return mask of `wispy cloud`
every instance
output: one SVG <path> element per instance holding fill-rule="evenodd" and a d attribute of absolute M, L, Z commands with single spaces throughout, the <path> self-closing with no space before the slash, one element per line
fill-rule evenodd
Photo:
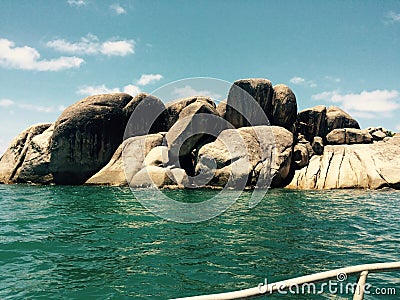
<path fill-rule="evenodd" d="M 385 17 L 385 21 L 383 21 L 387 24 L 395 23 L 399 23 L 400 21 L 400 13 L 397 13 L 393 11 L 389 11 L 386 15 Z"/>
<path fill-rule="evenodd" d="M 9 99 L 0 99 L 0 107 L 8 107 L 13 105 L 14 103 L 14 101 Z"/>
<path fill-rule="evenodd" d="M 125 56 L 134 53 L 135 47 L 135 42 L 132 40 L 111 40 L 100 42 L 99 38 L 95 35 L 91 34 L 88 34 L 84 37 L 80 38 L 80 40 L 76 42 L 70 42 L 63 39 L 57 39 L 46 43 L 47 47 L 54 49 L 59 52 L 72 54 L 83 55 L 96 55 L 101 54 L 109 56 Z"/>
<path fill-rule="evenodd" d="M 103 85 L 91 86 L 83 86 L 78 89 L 77 93 L 83 95 L 95 95 L 102 94 L 115 93 L 119 93 L 121 89 L 117 88 L 110 88 L 106 87 L 103 83 Z"/>
<path fill-rule="evenodd" d="M 153 83 L 158 81 L 162 79 L 164 77 L 160 74 L 142 74 L 140 78 L 137 83 L 138 85 L 145 86 Z"/>
<path fill-rule="evenodd" d="M 222 96 L 220 94 L 207 90 L 197 90 L 190 86 L 191 85 L 187 85 L 181 88 L 174 88 L 174 89 L 172 93 L 178 97 L 182 98 L 196 96 L 204 96 L 212 98 L 214 100 L 222 100 Z"/>
<path fill-rule="evenodd" d="M 315 100 L 324 100 L 328 102 L 334 103 L 339 105 L 356 116 L 363 118 L 377 118 L 383 115 L 387 115 L 400 108 L 400 92 L 396 90 L 386 90 L 364 91 L 360 93 L 354 93 L 342 94 L 337 90 L 333 91 L 328 91 L 313 95 L 312 98 Z"/>
<path fill-rule="evenodd" d="M 19 108 L 31 111 L 49 113 L 60 112 L 64 110 L 65 108 L 66 107 L 62 105 L 58 106 L 46 106 L 31 104 L 17 104 L 18 108 Z"/>
<path fill-rule="evenodd" d="M 78 89 L 77 94 L 89 96 L 94 95 L 112 93 L 117 93 L 122 92 L 127 93 L 133 96 L 137 95 L 141 92 L 141 88 L 138 86 L 145 86 L 161 80 L 164 77 L 160 74 L 143 74 L 135 84 L 130 84 L 126 85 L 121 88 L 116 87 L 110 88 L 103 84 L 101 85 L 93 85 L 95 86 L 86 85 L 82 86 Z"/>
<path fill-rule="evenodd" d="M 82 58 L 76 57 L 61 57 L 54 59 L 47 60 L 43 59 L 40 59 L 40 53 L 34 48 L 27 46 L 20 47 L 16 47 L 14 42 L 7 39 L 0 39 L 0 66 L 12 69 L 30 70 L 43 71 L 58 71 L 73 68 L 79 68 L 84 61 Z"/>
<path fill-rule="evenodd" d="M 117 15 L 125 14 L 127 13 L 125 9 L 120 5 L 116 3 L 115 3 L 111 5 L 110 4 L 110 9 L 114 11 Z"/>
<path fill-rule="evenodd" d="M 400 132 L 400 124 L 398 124 L 395 129 L 399 132 Z"/>
<path fill-rule="evenodd" d="M 0 99 L 0 107 L 16 109 L 16 108 L 26 110 L 38 112 L 49 113 L 59 112 L 64 110 L 65 106 L 61 105 L 57 106 L 48 106 L 33 104 L 25 103 L 21 103 L 14 101 L 10 99 Z M 12 115 L 13 114 L 15 113 L 14 111 L 10 111 Z"/>
<path fill-rule="evenodd" d="M 307 80 L 304 78 L 297 76 L 290 78 L 290 82 L 296 85 L 298 85 L 312 87 L 312 88 L 317 86 L 317 84 L 312 80 Z"/>
<path fill-rule="evenodd" d="M 87 3 L 87 1 L 83 0 L 67 0 L 67 2 L 70 6 L 74 6 L 78 7 L 85 6 Z"/>
<path fill-rule="evenodd" d="M 125 86 L 120 89 L 121 88 L 110 88 L 103 84 L 104 85 L 90 86 L 83 86 L 78 89 L 77 94 L 88 96 L 103 94 L 116 93 L 124 92 L 134 96 L 141 92 L 141 90 L 138 86 L 131 84 Z"/>
<path fill-rule="evenodd" d="M 325 80 L 330 81 L 328 82 L 339 83 L 341 82 L 341 79 L 337 77 L 329 76 L 325 76 Z"/>

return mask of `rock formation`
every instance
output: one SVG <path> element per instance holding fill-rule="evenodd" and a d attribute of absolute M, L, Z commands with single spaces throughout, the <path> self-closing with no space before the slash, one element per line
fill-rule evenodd
<path fill-rule="evenodd" d="M 134 97 L 121 93 L 92 96 L 81 100 L 67 108 L 54 124 L 40 124 L 29 127 L 17 136 L 0 160 L 0 183 L 68 184 L 127 185 L 133 188 L 150 187 L 183 187 L 255 188 L 282 187 L 306 189 L 361 188 L 400 187 L 400 136 L 380 127 L 370 127 L 362 131 L 357 121 L 338 107 L 316 106 L 297 113 L 297 100 L 292 90 L 285 85 L 280 84 L 273 86 L 268 79 L 244 79 L 236 81 L 231 87 L 227 99 L 216 106 L 211 97 L 195 96 L 174 101 L 166 106 L 156 97 L 143 93 Z"/>
<path fill-rule="evenodd" d="M 274 91 L 271 82 L 266 79 L 243 79 L 234 82 L 228 94 L 225 119 L 236 128 L 260 125 L 268 125 L 271 123 L 267 120 L 271 118 L 272 110 L 272 100 L 274 95 Z"/>
<path fill-rule="evenodd" d="M 39 147 L 32 147 L 32 141 L 35 137 L 40 135 L 48 129 L 52 124 L 37 124 L 31 126 L 22 132 L 14 139 L 9 147 L 0 160 L 0 182 L 5 183 L 12 183 L 37 182 L 34 180 L 43 175 L 43 173 L 37 174 L 31 174 L 32 178 L 28 178 L 24 175 L 20 179 L 21 170 L 26 175 L 28 169 L 34 167 L 31 161 L 36 159 L 41 152 L 47 152 L 47 149 L 39 149 L 42 145 L 41 141 L 36 140 L 36 143 L 40 145 Z M 45 161 L 38 161 L 41 165 L 45 164 Z M 37 183 L 46 183 L 39 180 Z M 34 153 L 36 149 L 38 153 Z M 47 153 L 43 153 L 45 157 Z"/>
<path fill-rule="evenodd" d="M 199 150 L 196 167 L 196 173 L 211 179 L 210 185 L 220 186 L 222 187 L 226 185 L 233 187 L 243 186 L 256 183 L 262 167 L 268 167 L 269 176 L 272 180 L 272 185 L 276 187 L 282 185 L 289 173 L 290 169 L 292 153 L 293 137 L 291 133 L 282 127 L 256 126 L 254 127 L 244 127 L 237 129 L 229 129 L 221 132 L 216 141 L 205 145 Z M 273 157 L 271 160 L 271 153 Z"/>
<path fill-rule="evenodd" d="M 113 155 L 110 162 L 88 180 L 87 179 L 86 184 L 97 185 L 107 185 L 120 186 L 127 185 L 127 182 L 131 180 L 135 174 L 141 170 L 144 166 L 144 162 L 147 155 L 153 149 L 159 146 L 163 145 L 165 133 L 160 133 L 134 137 L 132 137 L 124 141 L 118 148 Z"/>
<path fill-rule="evenodd" d="M 293 179 L 287 187 L 294 189 L 326 189 L 349 188 L 362 188 L 375 189 L 385 187 L 400 188 L 400 137 L 396 136 L 382 141 L 371 144 L 343 145 L 326 145 L 322 156 L 313 156 L 308 165 L 308 166 L 296 171 Z"/>
<path fill-rule="evenodd" d="M 339 108 L 334 106 L 327 108 L 321 105 L 312 108 L 301 111 L 298 115 L 297 120 L 297 132 L 303 135 L 308 141 L 313 142 L 314 137 L 318 136 L 323 138 L 325 140 L 327 134 L 335 129 L 344 128 L 353 128 L 360 129 L 359 123 L 348 114 Z"/>
<path fill-rule="evenodd" d="M 322 154 L 324 150 L 324 146 L 323 139 L 321 137 L 317 136 L 313 138 L 312 147 L 313 151 L 316 155 L 320 155 Z"/>
<path fill-rule="evenodd" d="M 168 130 L 176 123 L 179 118 L 181 112 L 187 107 L 191 104 L 196 103 L 194 102 L 201 103 L 205 103 L 210 105 L 214 108 L 216 108 L 216 106 L 212 99 L 208 97 L 198 96 L 193 96 L 195 97 L 190 97 L 176 100 L 167 104 L 166 107 L 166 111 L 168 120 L 167 121 L 167 125 L 166 129 Z"/>
<path fill-rule="evenodd" d="M 334 145 L 347 144 L 362 144 L 371 143 L 373 140 L 373 138 L 368 131 L 369 130 L 364 130 L 349 128 L 344 128 L 340 129 L 335 129 L 330 132 L 326 137 L 327 143 L 330 144 Z"/>
<path fill-rule="evenodd" d="M 55 184 L 82 184 L 109 162 L 113 154 L 122 142 L 125 129 L 128 133 L 128 137 L 149 133 L 151 124 L 147 120 L 153 117 L 152 112 L 161 113 L 164 107 L 161 101 L 154 97 L 149 97 L 145 94 L 140 94 L 134 98 L 127 94 L 113 94 L 93 96 L 84 99 L 67 108 L 56 121 L 54 130 L 51 140 L 51 146 L 50 171 L 53 175 Z M 136 108 L 140 111 L 136 120 L 128 123 L 129 117 Z"/>
<path fill-rule="evenodd" d="M 287 86 L 282 84 L 278 84 L 273 87 L 274 91 L 274 95 L 272 101 L 271 109 L 272 111 L 269 117 L 271 125 L 279 126 L 283 127 L 290 131 L 292 130 L 292 127 L 297 117 L 297 103 L 296 98 L 292 90 Z"/>

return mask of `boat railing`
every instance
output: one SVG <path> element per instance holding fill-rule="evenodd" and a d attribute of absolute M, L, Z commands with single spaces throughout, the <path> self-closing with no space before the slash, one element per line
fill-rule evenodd
<path fill-rule="evenodd" d="M 336 278 L 336 280 L 341 281 L 347 278 L 348 275 L 358 275 L 358 280 L 353 291 L 353 300 L 360 300 L 364 299 L 365 289 L 367 282 L 367 278 L 370 273 L 386 272 L 389 271 L 400 270 L 400 261 L 396 262 L 365 264 L 336 269 L 299 277 L 273 283 L 260 284 L 256 287 L 235 291 L 223 293 L 187 297 L 172 299 L 175 300 L 217 300 L 253 298 L 281 292 L 289 289 L 294 286 L 298 287 L 298 286 L 321 282 Z"/>

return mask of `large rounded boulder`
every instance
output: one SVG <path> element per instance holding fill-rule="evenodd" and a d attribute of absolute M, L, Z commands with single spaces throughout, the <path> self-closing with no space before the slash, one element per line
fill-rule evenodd
<path fill-rule="evenodd" d="M 230 90 L 228 95 L 226 108 L 225 119 L 229 122 L 236 128 L 261 125 L 270 125 L 268 120 L 271 116 L 272 106 L 272 102 L 274 94 L 274 90 L 270 81 L 266 79 L 256 78 L 250 79 L 243 79 L 235 81 Z"/>
<path fill-rule="evenodd" d="M 253 127 L 245 127 L 238 129 L 228 129 L 223 131 L 214 142 L 205 145 L 198 151 L 197 162 L 195 170 L 197 176 L 201 176 L 208 179 L 208 185 L 223 187 L 243 188 L 245 186 L 253 186 L 260 183 L 258 181 L 261 175 L 271 179 L 264 182 L 267 186 L 258 186 L 264 188 L 270 185 L 273 187 L 280 187 L 284 186 L 290 175 L 290 170 L 292 158 L 293 141 L 293 137 L 292 133 L 282 127 L 274 126 L 257 126 Z"/>
<path fill-rule="evenodd" d="M 180 99 L 167 103 L 166 108 L 167 120 L 167 124 L 166 129 L 168 130 L 177 122 L 180 117 L 181 112 L 185 109 L 190 105 L 196 103 L 212 106 L 215 110 L 216 106 L 212 99 L 208 97 L 200 96 L 192 96 L 194 97 L 189 97 Z"/>
<path fill-rule="evenodd" d="M 328 133 L 335 129 L 348 128 L 360 129 L 359 123 L 351 116 L 343 110 L 338 107 L 334 106 L 332 106 L 327 108 L 326 115 L 326 122 L 327 126 L 326 133 Z"/>
<path fill-rule="evenodd" d="M 147 134 L 154 121 L 154 113 L 150 113 L 154 108 L 156 116 L 162 113 L 163 107 L 161 101 L 146 94 L 140 94 L 134 98 L 126 93 L 116 93 L 88 97 L 68 107 L 56 121 L 50 148 L 51 153 L 50 170 L 53 175 L 55 184 L 82 184 L 108 163 L 115 151 L 122 142 L 125 131 L 126 137 Z M 137 118 L 129 123 L 126 134 L 125 130 L 129 118 L 134 111 Z M 152 129 L 155 131 L 163 129 L 161 124 L 160 128 Z M 137 113 L 138 109 L 141 113 Z"/>
<path fill-rule="evenodd" d="M 229 123 L 220 117 L 214 105 L 211 104 L 207 101 L 196 101 L 191 103 L 180 111 L 178 120 L 174 124 L 169 130 L 166 135 L 166 140 L 168 147 L 169 158 L 171 163 L 179 166 L 186 170 L 189 175 L 193 175 L 193 168 L 194 152 L 204 144 L 213 140 L 218 136 L 220 132 L 228 127 Z"/>
<path fill-rule="evenodd" d="M 274 85 L 274 95 L 272 101 L 272 110 L 270 118 L 271 125 L 279 126 L 283 127 L 290 131 L 291 131 L 297 117 L 297 103 L 295 95 L 291 89 L 287 86 L 282 84 Z"/>

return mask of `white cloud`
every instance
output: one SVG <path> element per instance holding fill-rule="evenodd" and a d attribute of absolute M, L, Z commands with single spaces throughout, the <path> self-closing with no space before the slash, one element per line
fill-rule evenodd
<path fill-rule="evenodd" d="M 399 132 L 400 132 L 400 124 L 398 124 L 395 129 Z"/>
<path fill-rule="evenodd" d="M 101 47 L 101 53 L 110 56 L 125 56 L 129 54 L 133 54 L 134 52 L 134 41 L 132 40 L 123 40 L 119 41 L 112 41 L 104 42 Z"/>
<path fill-rule="evenodd" d="M 138 86 L 144 86 L 158 81 L 164 77 L 160 74 L 143 74 L 137 82 L 136 84 L 130 84 L 126 85 L 121 88 L 109 88 L 103 84 L 102 85 L 88 86 L 89 85 L 82 86 L 78 89 L 77 93 L 81 95 L 85 95 L 89 96 L 94 95 L 112 93 L 117 93 L 121 92 L 127 93 L 133 96 L 137 95 L 141 92 L 141 88 Z"/>
<path fill-rule="evenodd" d="M 291 83 L 299 85 L 304 83 L 305 81 L 305 79 L 301 77 L 294 77 L 290 79 L 290 81 Z"/>
<path fill-rule="evenodd" d="M 81 95 L 89 96 L 103 94 L 116 93 L 120 93 L 122 89 L 122 91 L 131 95 L 134 96 L 141 92 L 140 88 L 134 85 L 130 84 L 125 86 L 121 89 L 117 88 L 108 88 L 106 85 L 102 84 L 104 85 L 90 86 L 83 86 L 78 89 L 77 93 Z"/>
<path fill-rule="evenodd" d="M 391 23 L 395 23 L 400 22 L 400 13 L 397 13 L 393 11 L 389 11 L 391 12 L 388 12 L 386 16 L 386 20 L 385 22 L 386 24 Z"/>
<path fill-rule="evenodd" d="M 325 79 L 328 81 L 332 82 L 337 83 L 341 82 L 341 79 L 337 77 L 327 76 L 325 76 Z"/>
<path fill-rule="evenodd" d="M 117 93 L 121 91 L 117 88 L 110 88 L 106 87 L 103 83 L 103 85 L 91 86 L 83 86 L 78 89 L 77 93 L 83 95 L 96 95 L 100 94 Z"/>
<path fill-rule="evenodd" d="M 301 77 L 296 76 L 292 78 L 291 77 L 290 82 L 296 85 L 300 85 L 305 86 L 312 87 L 312 88 L 317 86 L 317 85 L 314 81 L 310 80 L 307 80 Z"/>
<path fill-rule="evenodd" d="M 126 10 L 121 6 L 120 5 L 115 3 L 115 4 L 110 5 L 110 9 L 112 9 L 117 15 L 126 14 Z"/>
<path fill-rule="evenodd" d="M 9 108 L 10 107 L 26 110 L 39 112 L 50 113 L 63 111 L 66 107 L 62 105 L 56 106 L 46 106 L 34 104 L 22 103 L 18 103 L 10 99 L 0 99 L 0 107 L 5 107 Z M 11 110 L 9 111 L 11 115 L 15 114 L 15 110 Z"/>
<path fill-rule="evenodd" d="M 92 34 L 87 34 L 86 36 L 81 38 L 79 42 L 70 42 L 63 39 L 58 39 L 45 43 L 48 47 L 64 53 L 83 55 L 92 55 L 101 54 L 109 56 L 125 56 L 129 54 L 133 54 L 134 50 L 135 42 L 132 40 L 120 40 L 100 42 L 97 36 Z"/>
<path fill-rule="evenodd" d="M 315 100 L 324 100 L 329 101 L 334 95 L 338 95 L 339 94 L 339 90 L 336 90 L 332 91 L 326 91 L 316 94 L 312 95 L 312 99 Z"/>
<path fill-rule="evenodd" d="M 18 106 L 19 108 L 31 111 L 48 113 L 52 113 L 62 111 L 63 106 L 56 107 L 52 106 L 45 106 L 30 104 L 18 104 Z"/>
<path fill-rule="evenodd" d="M 367 112 L 353 111 L 349 111 L 349 112 L 353 117 L 358 118 L 370 119 L 374 119 L 378 118 L 378 115 L 373 113 Z"/>
<path fill-rule="evenodd" d="M 125 85 L 123 89 L 124 93 L 127 93 L 134 96 L 140 93 L 141 91 L 139 87 L 134 85 Z"/>
<path fill-rule="evenodd" d="M 324 100 L 338 105 L 352 114 L 361 118 L 376 118 L 381 117 L 386 114 L 387 115 L 400 108 L 400 92 L 396 90 L 386 90 L 364 91 L 358 94 L 354 93 L 342 94 L 337 90 L 336 91 L 324 92 L 311 96 L 315 100 Z"/>
<path fill-rule="evenodd" d="M 145 85 L 151 84 L 158 81 L 162 79 L 164 77 L 160 74 L 143 74 L 140 78 L 137 83 L 138 85 L 147 86 Z"/>
<path fill-rule="evenodd" d="M 81 58 L 77 57 L 62 57 L 54 59 L 46 60 L 40 60 L 40 56 L 39 52 L 35 49 L 31 47 L 27 46 L 19 47 L 15 47 L 15 43 L 9 40 L 5 39 L 0 39 L 0 66 L 12 69 L 30 70 L 43 71 L 58 71 L 73 68 L 78 68 L 85 61 Z"/>
<path fill-rule="evenodd" d="M 8 107 L 13 105 L 14 103 L 15 102 L 9 99 L 0 99 L 0 107 Z"/>
<path fill-rule="evenodd" d="M 67 2 L 70 6 L 74 6 L 79 7 L 86 5 L 88 3 L 84 0 L 67 0 Z"/>
<path fill-rule="evenodd" d="M 174 88 L 173 93 L 175 95 L 182 98 L 196 96 L 204 96 L 209 97 L 214 100 L 219 99 L 217 100 L 223 99 L 221 95 L 208 90 L 197 90 L 190 86 L 191 85 L 187 85 L 181 88 Z"/>

